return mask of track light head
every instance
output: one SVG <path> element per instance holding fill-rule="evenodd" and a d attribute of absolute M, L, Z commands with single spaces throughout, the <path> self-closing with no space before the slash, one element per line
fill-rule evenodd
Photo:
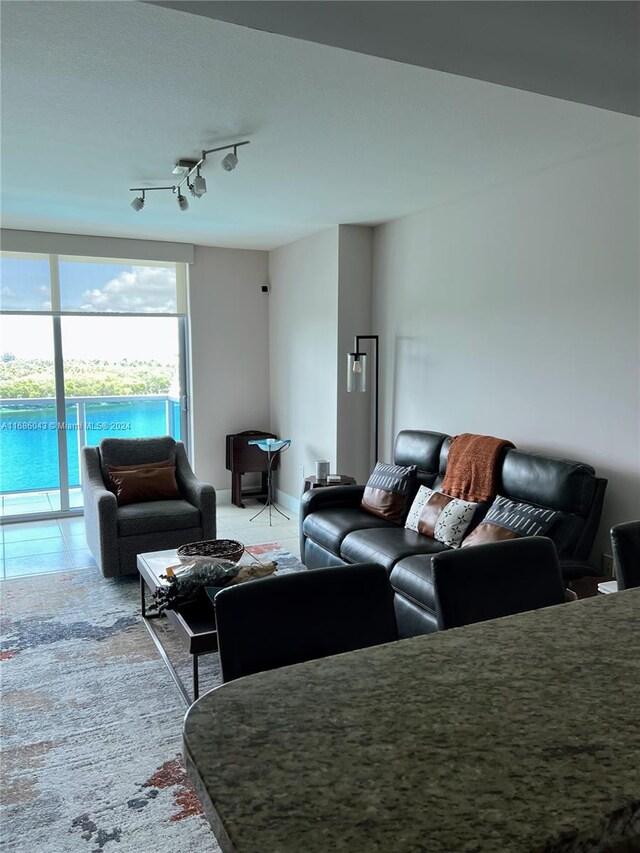
<path fill-rule="evenodd" d="M 134 211 L 139 212 L 144 206 L 145 200 L 144 195 L 139 197 L 134 198 L 130 205 Z"/>
<path fill-rule="evenodd" d="M 224 170 L 229 172 L 235 169 L 237 165 L 238 161 L 237 153 L 231 152 L 225 156 L 221 162 L 221 165 Z"/>
<path fill-rule="evenodd" d="M 207 192 L 207 186 L 205 178 L 198 173 L 193 183 L 192 188 L 192 192 L 196 197 L 200 197 Z"/>
<path fill-rule="evenodd" d="M 178 191 L 178 199 L 177 199 L 180 210 L 185 211 L 189 208 L 189 204 L 187 198 Z"/>

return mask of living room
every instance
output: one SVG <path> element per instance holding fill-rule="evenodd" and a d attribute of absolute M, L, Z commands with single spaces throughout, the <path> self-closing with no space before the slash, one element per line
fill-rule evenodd
<path fill-rule="evenodd" d="M 612 525 L 640 517 L 639 139 L 637 62 L 615 28 L 616 14 L 633 14 L 634 3 L 538 4 L 565 8 L 567 26 L 582 27 L 585 7 L 611 7 L 611 30 L 602 25 L 582 57 L 593 73 L 574 91 L 581 64 L 559 19 L 525 59 L 538 68 L 530 83 L 499 68 L 488 74 L 444 64 L 424 67 L 417 61 L 279 28 L 273 20 L 234 21 L 232 16 L 258 14 L 253 3 L 220 4 L 211 18 L 186 4 L 9 2 L 2 0 L 3 251 L 188 263 L 190 458 L 197 475 L 215 486 L 220 505 L 230 503 L 230 475 L 225 465 L 225 435 L 254 427 L 293 440 L 277 474 L 278 501 L 296 514 L 304 477 L 313 473 L 318 458 L 364 484 L 374 461 L 370 398 L 345 391 L 346 358 L 356 335 L 380 335 L 380 460 L 391 462 L 394 439 L 403 428 L 502 436 L 521 449 L 586 462 L 609 482 L 591 561 L 601 569 Z M 147 192 L 143 210 L 132 211 L 130 187 L 171 185 L 176 159 L 245 139 L 235 171 L 226 174 L 213 162 L 203 170 L 211 189 L 182 212 L 169 192 Z M 629 102 L 606 100 L 626 91 L 614 54 L 636 74 Z M 552 43 L 574 69 L 566 78 Z M 331 30 L 348 38 L 347 22 L 338 28 L 333 7 Z M 51 842 L 50 850 L 85 849 Z"/>

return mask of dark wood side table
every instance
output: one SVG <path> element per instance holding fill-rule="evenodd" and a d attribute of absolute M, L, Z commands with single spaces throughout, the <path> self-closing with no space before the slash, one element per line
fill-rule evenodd
<path fill-rule="evenodd" d="M 340 481 L 329 482 L 325 479 L 319 479 L 314 476 L 306 477 L 304 483 L 304 492 L 317 488 L 338 485 L 355 485 L 356 481 L 354 478 L 346 475 L 340 475 Z"/>

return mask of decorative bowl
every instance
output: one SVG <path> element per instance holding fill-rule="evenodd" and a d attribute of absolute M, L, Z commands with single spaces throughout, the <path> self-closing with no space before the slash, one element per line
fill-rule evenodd
<path fill-rule="evenodd" d="M 228 560 L 232 562 L 237 562 L 242 556 L 244 552 L 244 545 L 237 540 L 223 539 L 214 539 L 185 544 L 177 549 L 177 556 L 182 560 L 188 560 L 194 557 L 207 557 L 222 560 Z"/>

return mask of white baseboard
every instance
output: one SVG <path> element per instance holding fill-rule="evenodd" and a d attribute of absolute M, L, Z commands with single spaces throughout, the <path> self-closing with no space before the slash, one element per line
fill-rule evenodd
<path fill-rule="evenodd" d="M 276 488 L 276 502 L 288 509 L 297 516 L 300 510 L 300 497 L 291 496 Z"/>
<path fill-rule="evenodd" d="M 275 494 L 276 502 L 292 512 L 297 516 L 299 514 L 300 502 L 300 497 L 291 496 L 276 488 Z M 220 490 L 216 489 L 216 502 L 218 506 L 231 505 L 232 490 Z"/>

